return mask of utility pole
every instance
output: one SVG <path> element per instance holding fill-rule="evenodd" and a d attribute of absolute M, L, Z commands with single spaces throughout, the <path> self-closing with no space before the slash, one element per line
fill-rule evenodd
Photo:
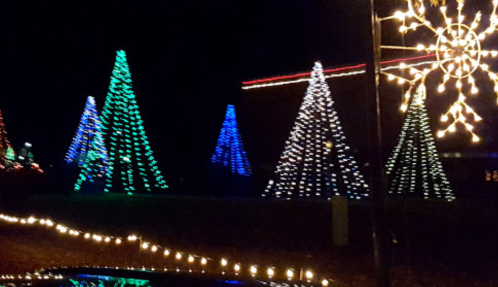
<path fill-rule="evenodd" d="M 388 235 L 386 223 L 385 201 L 386 193 L 386 183 L 385 174 L 383 170 L 382 148 L 381 125 L 381 106 L 379 92 L 380 64 L 380 57 L 381 53 L 380 44 L 381 39 L 380 34 L 380 23 L 377 17 L 374 6 L 374 0 L 368 0 L 368 13 L 365 14 L 368 25 L 367 37 L 366 41 L 367 45 L 367 68 L 366 72 L 367 86 L 368 118 L 369 152 L 370 183 L 372 211 L 372 224 L 376 285 L 378 287 L 390 287 Z"/>

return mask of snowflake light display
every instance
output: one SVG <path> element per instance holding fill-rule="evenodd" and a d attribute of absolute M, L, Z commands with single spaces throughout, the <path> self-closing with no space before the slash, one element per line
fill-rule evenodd
<path fill-rule="evenodd" d="M 469 121 L 478 122 L 483 119 L 466 103 L 467 95 L 472 94 L 477 94 L 479 90 L 472 75 L 477 71 L 481 71 L 493 82 L 498 102 L 498 77 L 496 73 L 491 71 L 485 59 L 498 57 L 498 51 L 492 50 L 483 50 L 482 45 L 487 38 L 496 32 L 498 25 L 498 17 L 496 13 L 498 5 L 498 0 L 492 0 L 493 9 L 489 17 L 489 22 L 485 28 L 479 28 L 482 16 L 481 12 L 477 12 L 473 20 L 467 20 L 463 12 L 464 0 L 456 0 L 456 17 L 452 18 L 447 12 L 451 9 L 444 6 L 438 8 L 444 22 L 443 27 L 436 28 L 426 17 L 426 7 L 423 0 L 417 0 L 414 4 L 412 0 L 407 0 L 408 8 L 407 12 L 398 11 L 392 16 L 383 19 L 399 19 L 402 24 L 399 30 L 402 34 L 413 31 L 422 26 L 435 34 L 435 43 L 428 45 L 419 44 L 415 47 L 403 46 L 382 46 L 383 49 L 394 49 L 424 51 L 428 53 L 435 53 L 437 60 L 425 69 L 416 69 L 409 66 L 404 66 L 414 78 L 408 79 L 402 76 L 386 73 L 389 80 L 397 79 L 399 84 L 409 83 L 411 86 L 406 95 L 400 110 L 407 110 L 413 86 L 424 82 L 431 71 L 441 70 L 444 74 L 437 91 L 441 93 L 446 90 L 446 85 L 454 81 L 459 95 L 447 112 L 441 116 L 441 122 L 448 123 L 445 129 L 438 132 L 438 137 L 442 137 L 449 133 L 455 132 L 458 124 L 465 126 L 466 130 L 471 133 L 473 142 L 479 142 L 480 138 L 473 131 L 473 126 Z"/>

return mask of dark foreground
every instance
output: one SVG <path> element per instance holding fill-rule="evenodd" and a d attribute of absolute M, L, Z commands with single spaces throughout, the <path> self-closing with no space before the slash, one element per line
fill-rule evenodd
<path fill-rule="evenodd" d="M 319 201 L 286 201 L 243 199 L 223 199 L 178 197 L 126 196 L 106 194 L 97 196 L 51 196 L 11 199 L 1 212 L 22 216 L 48 217 L 58 221 L 84 230 L 125 236 L 134 233 L 174 249 L 188 250 L 194 253 L 235 258 L 240 262 L 265 266 L 308 266 L 335 279 L 340 286 L 370 286 L 372 279 L 372 260 L 369 203 L 352 202 L 350 206 L 350 248 L 333 248 L 331 234 L 331 203 Z M 498 286 L 498 231 L 497 212 L 492 201 L 459 201 L 452 203 L 429 201 L 410 201 L 405 204 L 398 202 L 389 202 L 389 218 L 393 239 L 393 286 Z M 50 231 L 10 226 L 0 223 L 0 252 L 5 255 L 0 263 L 1 273 L 18 273 L 46 267 L 67 265 L 152 266 L 161 267 L 170 264 L 160 256 L 145 256 L 132 247 L 123 246 L 117 249 L 65 237 Z"/>

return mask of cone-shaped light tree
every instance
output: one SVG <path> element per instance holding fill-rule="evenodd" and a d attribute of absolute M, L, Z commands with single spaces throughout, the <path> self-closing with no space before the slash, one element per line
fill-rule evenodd
<path fill-rule="evenodd" d="M 65 158 L 67 163 L 77 162 L 80 167 L 84 164 L 85 160 L 95 138 L 98 130 L 101 130 L 101 123 L 97 113 L 95 101 L 93 97 L 89 96 L 87 99 L 84 111 L 79 124 L 76 134 L 73 139 Z M 100 159 L 103 159 L 103 163 L 107 163 L 107 151 L 104 145 L 99 145 L 96 151 Z"/>
<path fill-rule="evenodd" d="M 228 105 L 225 117 L 214 154 L 212 156 L 211 163 L 220 164 L 229 167 L 232 173 L 237 173 L 241 175 L 248 176 L 251 174 L 250 164 L 247 158 L 239 131 L 236 117 L 235 108 L 233 105 Z"/>
<path fill-rule="evenodd" d="M 316 62 L 312 72 L 309 86 L 298 114 L 297 119 L 288 139 L 275 171 L 274 178 L 270 180 L 263 196 L 272 196 L 280 198 L 311 197 L 321 197 L 329 199 L 333 196 L 340 195 L 353 199 L 360 199 L 368 196 L 368 187 L 351 153 L 350 147 L 346 143 L 346 138 L 343 131 L 327 84 L 325 80 L 321 63 Z"/>
<path fill-rule="evenodd" d="M 131 75 L 127 61 L 125 51 L 117 51 L 116 61 L 112 74 L 109 89 L 101 116 L 102 128 L 102 135 L 109 152 L 109 169 L 106 176 L 105 192 L 111 191 L 124 191 L 130 194 L 139 189 L 150 191 L 154 188 L 163 189 L 168 187 L 159 169 L 146 134 L 132 87 Z M 94 172 L 92 161 L 89 155 L 85 164 Z M 96 147 L 96 145 L 92 145 L 92 150 Z"/>
<path fill-rule="evenodd" d="M 443 198 L 450 201 L 455 199 L 449 182 L 443 169 L 442 164 L 439 158 L 434 138 L 429 125 L 429 118 L 425 104 L 426 96 L 426 89 L 424 84 L 420 84 L 413 97 L 404 123 L 398 143 L 391 155 L 386 166 L 386 172 L 390 180 L 390 186 L 389 193 L 395 195 L 404 195 L 422 198 Z"/>
<path fill-rule="evenodd" d="M 0 109 L 0 165 L 4 161 L 7 155 L 8 149 L 12 147 L 8 138 L 8 135 L 6 131 L 4 120 Z"/>
<path fill-rule="evenodd" d="M 100 122 L 97 117 L 97 122 L 95 126 L 93 137 L 91 142 L 83 164 L 78 178 L 75 187 L 75 191 L 80 191 L 83 187 L 85 182 L 89 184 L 90 188 L 94 188 L 99 186 L 99 184 L 102 185 L 106 175 L 109 171 L 109 163 L 108 156 L 104 141 L 102 134 L 101 126 Z"/>

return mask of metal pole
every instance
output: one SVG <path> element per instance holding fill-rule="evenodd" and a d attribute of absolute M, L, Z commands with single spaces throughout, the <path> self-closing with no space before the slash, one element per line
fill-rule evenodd
<path fill-rule="evenodd" d="M 366 72 L 367 82 L 368 119 L 369 141 L 370 186 L 372 205 L 372 224 L 376 285 L 378 287 L 390 287 L 389 264 L 388 235 L 386 225 L 385 200 L 386 192 L 386 181 L 383 169 L 381 126 L 381 121 L 379 89 L 380 67 L 380 25 L 374 7 L 374 0 L 369 0 L 368 15 L 368 25 L 369 29 L 367 35 L 367 68 Z"/>

